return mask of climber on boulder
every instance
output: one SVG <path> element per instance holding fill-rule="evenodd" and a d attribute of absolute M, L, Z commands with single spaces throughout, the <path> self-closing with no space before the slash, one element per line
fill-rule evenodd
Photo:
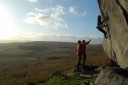
<path fill-rule="evenodd" d="M 107 36 L 107 32 L 102 28 L 107 26 L 107 25 L 105 21 L 105 18 L 103 16 L 99 15 L 98 14 L 97 25 L 97 29 L 103 33 L 104 33 L 104 37 L 107 38 L 109 38 Z"/>

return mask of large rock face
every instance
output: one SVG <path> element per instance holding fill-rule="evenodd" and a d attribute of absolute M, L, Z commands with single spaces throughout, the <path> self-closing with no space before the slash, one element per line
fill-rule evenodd
<path fill-rule="evenodd" d="M 104 16 L 109 18 L 109 20 L 107 21 L 109 25 L 108 28 L 105 28 L 108 33 L 109 37 L 104 39 L 104 41 L 103 46 L 105 51 L 109 56 L 112 59 L 122 68 L 127 68 L 128 66 L 128 0 L 98 0 L 100 11 L 101 9 L 101 12 Z"/>

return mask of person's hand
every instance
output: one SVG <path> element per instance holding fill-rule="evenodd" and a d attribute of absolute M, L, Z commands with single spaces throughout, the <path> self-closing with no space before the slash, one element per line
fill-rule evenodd
<path fill-rule="evenodd" d="M 91 42 L 91 39 L 89 39 L 89 42 Z"/>

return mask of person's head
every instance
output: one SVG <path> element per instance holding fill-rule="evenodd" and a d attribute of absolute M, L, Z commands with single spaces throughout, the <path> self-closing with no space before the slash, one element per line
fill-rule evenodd
<path fill-rule="evenodd" d="M 78 40 L 78 44 L 81 44 L 81 42 L 82 41 Z"/>
<path fill-rule="evenodd" d="M 85 39 L 84 41 L 83 39 L 82 43 L 86 43 Z"/>

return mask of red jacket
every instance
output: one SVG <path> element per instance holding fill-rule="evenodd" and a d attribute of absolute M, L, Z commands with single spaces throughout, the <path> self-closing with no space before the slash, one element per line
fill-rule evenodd
<path fill-rule="evenodd" d="M 82 44 L 78 44 L 77 47 L 77 54 L 81 54 L 82 52 Z"/>
<path fill-rule="evenodd" d="M 81 44 L 82 51 L 81 49 L 82 53 L 85 52 L 86 52 L 86 44 Z"/>
<path fill-rule="evenodd" d="M 88 42 L 81 44 L 81 46 L 82 52 L 86 52 L 86 45 L 89 44 L 89 40 Z"/>
<path fill-rule="evenodd" d="M 83 54 L 81 53 L 86 52 L 86 45 L 89 44 L 89 41 L 83 44 L 78 44 L 77 47 L 77 54 Z"/>

